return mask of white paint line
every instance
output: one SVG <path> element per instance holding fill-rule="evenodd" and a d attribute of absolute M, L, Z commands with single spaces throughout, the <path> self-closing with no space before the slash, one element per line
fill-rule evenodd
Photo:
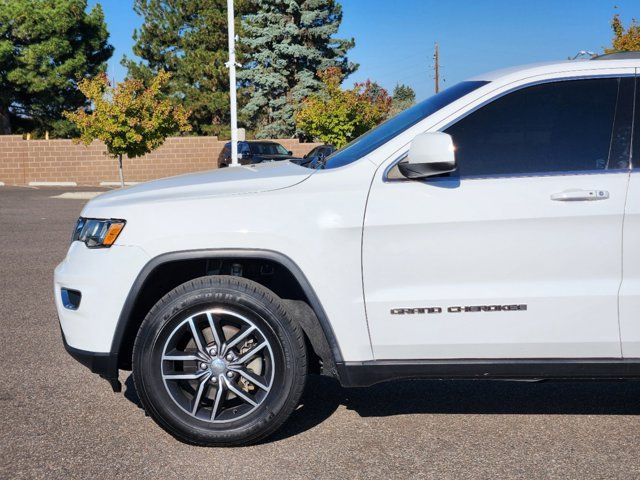
<path fill-rule="evenodd" d="M 93 198 L 104 192 L 66 192 L 59 195 L 50 197 L 51 198 L 65 199 L 88 200 Z"/>
<path fill-rule="evenodd" d="M 35 181 L 33 182 L 29 182 L 28 186 L 41 187 L 52 187 L 56 186 L 71 187 L 76 187 L 78 183 L 74 182 L 51 182 L 43 181 L 41 182 Z"/>
<path fill-rule="evenodd" d="M 100 186 L 111 187 L 120 187 L 121 183 L 117 181 L 104 181 L 99 183 Z M 139 184 L 141 182 L 125 182 L 125 186 L 131 186 Z"/>

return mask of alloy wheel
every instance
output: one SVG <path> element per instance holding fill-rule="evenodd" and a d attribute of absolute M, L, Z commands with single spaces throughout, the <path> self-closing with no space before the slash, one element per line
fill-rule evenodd
<path fill-rule="evenodd" d="M 268 338 L 258 325 L 248 317 L 236 311 L 224 308 L 215 308 L 200 311 L 181 321 L 169 335 L 162 352 L 161 367 L 162 378 L 166 389 L 174 403 L 182 410 L 191 416 L 205 422 L 222 423 L 241 419 L 257 409 L 264 402 L 273 384 L 275 371 L 274 355 Z"/>

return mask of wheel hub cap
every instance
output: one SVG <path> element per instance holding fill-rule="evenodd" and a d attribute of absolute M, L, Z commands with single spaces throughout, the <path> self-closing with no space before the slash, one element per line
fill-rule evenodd
<path fill-rule="evenodd" d="M 209 367 L 212 373 L 212 374 L 217 376 L 226 372 L 227 368 L 227 364 L 226 363 L 223 359 L 219 358 L 214 358 L 211 362 Z"/>

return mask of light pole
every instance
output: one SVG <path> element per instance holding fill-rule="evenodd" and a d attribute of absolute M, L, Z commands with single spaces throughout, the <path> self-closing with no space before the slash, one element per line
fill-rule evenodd
<path fill-rule="evenodd" d="M 228 40 L 229 60 L 226 65 L 229 69 L 230 93 L 231 148 L 231 166 L 238 166 L 238 142 L 237 119 L 237 104 L 236 81 L 236 66 L 235 43 L 234 8 L 233 0 L 227 0 L 228 26 Z"/>

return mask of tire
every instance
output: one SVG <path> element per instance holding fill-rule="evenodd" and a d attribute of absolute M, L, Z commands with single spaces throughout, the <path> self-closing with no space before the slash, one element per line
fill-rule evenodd
<path fill-rule="evenodd" d="M 133 353 L 133 376 L 137 393 L 148 415 L 165 430 L 183 442 L 204 446 L 237 446 L 255 443 L 276 431 L 297 406 L 304 387 L 307 369 L 307 357 L 304 337 L 301 329 L 289 316 L 281 300 L 273 292 L 250 280 L 228 276 L 209 276 L 195 279 L 179 286 L 164 296 L 150 311 L 141 325 L 135 341 Z"/>

